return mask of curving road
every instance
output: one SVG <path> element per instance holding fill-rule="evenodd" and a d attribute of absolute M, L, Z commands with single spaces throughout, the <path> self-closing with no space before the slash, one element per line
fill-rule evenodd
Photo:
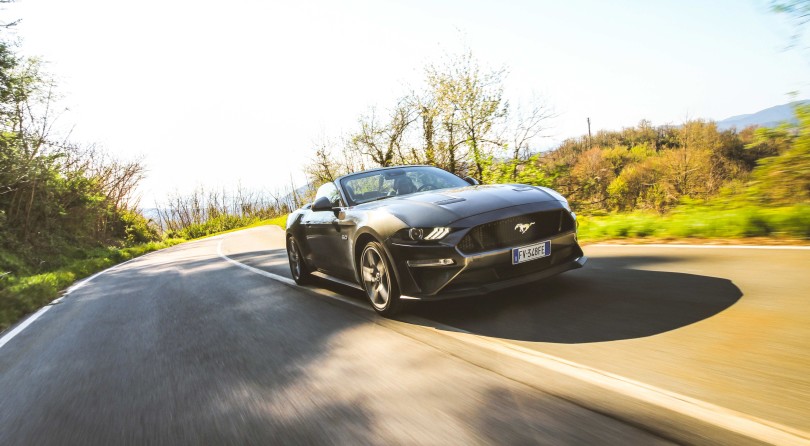
<path fill-rule="evenodd" d="M 309 290 L 289 285 L 282 231 L 275 227 L 261 227 L 185 244 L 145 256 L 101 275 L 76 289 L 15 335 L 0 338 L 0 444 L 648 444 L 674 442 L 709 444 L 810 443 L 810 311 L 810 250 L 589 246 L 587 268 L 526 287 L 486 297 L 418 305 L 397 322 L 376 317 L 356 290 L 324 282 Z"/>

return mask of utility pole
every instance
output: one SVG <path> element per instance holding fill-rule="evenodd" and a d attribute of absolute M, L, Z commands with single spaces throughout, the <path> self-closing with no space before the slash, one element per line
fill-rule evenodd
<path fill-rule="evenodd" d="M 587 116 L 588 134 L 588 143 L 589 149 L 590 149 L 592 145 L 591 126 L 590 118 L 588 117 Z"/>

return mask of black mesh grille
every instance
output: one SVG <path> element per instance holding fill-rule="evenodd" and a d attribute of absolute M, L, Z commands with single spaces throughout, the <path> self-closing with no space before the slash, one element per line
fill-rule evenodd
<path fill-rule="evenodd" d="M 563 210 L 556 210 L 523 215 L 496 221 L 474 227 L 459 243 L 459 250 L 465 253 L 474 253 L 522 245 L 544 239 L 556 234 L 573 230 L 575 224 L 569 213 Z M 522 234 L 520 225 L 530 225 L 526 231 Z"/>

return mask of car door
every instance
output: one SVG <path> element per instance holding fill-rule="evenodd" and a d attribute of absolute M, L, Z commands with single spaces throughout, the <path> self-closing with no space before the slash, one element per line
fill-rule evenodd
<path fill-rule="evenodd" d="M 350 260 L 349 237 L 349 229 L 352 224 L 350 220 L 338 218 L 344 213 L 336 213 L 332 210 L 312 211 L 302 218 L 306 236 L 306 241 L 312 254 L 312 261 L 317 269 L 327 274 L 348 280 L 352 278 L 352 268 Z M 334 183 L 329 182 L 321 186 L 317 191 L 315 200 L 321 197 L 327 197 L 336 209 L 343 205 L 340 195 Z"/>

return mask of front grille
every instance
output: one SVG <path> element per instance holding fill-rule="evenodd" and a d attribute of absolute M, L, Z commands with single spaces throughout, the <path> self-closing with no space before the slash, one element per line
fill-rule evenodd
<path fill-rule="evenodd" d="M 569 213 L 564 210 L 555 210 L 523 215 L 483 224 L 475 227 L 468 232 L 458 245 L 460 251 L 466 254 L 476 253 L 509 247 L 523 245 L 545 239 L 556 234 L 573 230 L 575 224 Z M 525 233 L 521 233 L 518 226 L 532 224 Z"/>
<path fill-rule="evenodd" d="M 441 292 L 463 291 L 478 288 L 482 284 L 491 284 L 514 279 L 536 273 L 546 269 L 572 261 L 583 254 L 574 246 L 559 247 L 555 245 L 550 256 L 526 262 L 516 265 L 512 265 L 508 255 L 504 256 L 503 263 L 491 267 L 466 270 L 461 273 L 448 285 Z"/>

